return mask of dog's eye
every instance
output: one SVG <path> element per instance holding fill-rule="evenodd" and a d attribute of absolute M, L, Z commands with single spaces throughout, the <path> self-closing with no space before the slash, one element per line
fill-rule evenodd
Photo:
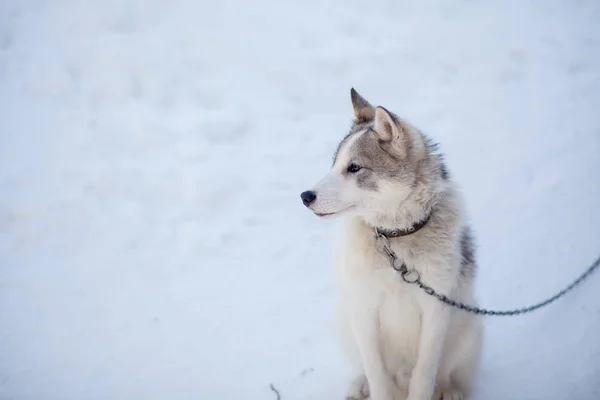
<path fill-rule="evenodd" d="M 351 163 L 347 168 L 347 172 L 350 173 L 355 173 L 359 171 L 362 167 L 354 163 Z"/>

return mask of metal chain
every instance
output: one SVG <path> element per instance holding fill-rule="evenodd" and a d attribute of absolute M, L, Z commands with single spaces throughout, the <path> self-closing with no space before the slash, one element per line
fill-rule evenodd
<path fill-rule="evenodd" d="M 383 249 L 390 261 L 391 266 L 395 271 L 399 272 L 405 283 L 416 285 L 427 294 L 450 306 L 472 313 L 479 315 L 506 316 L 513 316 L 528 313 L 550 304 L 557 300 L 569 292 L 592 274 L 600 265 L 600 257 L 581 275 L 568 286 L 553 296 L 546 300 L 527 307 L 510 310 L 490 310 L 476 307 L 459 302 L 437 292 L 431 287 L 422 282 L 420 273 L 414 269 L 408 269 L 404 262 L 399 266 L 397 265 L 398 257 L 392 249 L 388 238 L 376 231 L 376 237 L 384 242 Z"/>

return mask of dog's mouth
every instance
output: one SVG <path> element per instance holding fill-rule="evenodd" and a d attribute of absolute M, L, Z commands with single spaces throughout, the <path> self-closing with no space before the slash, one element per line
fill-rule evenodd
<path fill-rule="evenodd" d="M 324 217 L 331 216 L 337 214 L 337 212 L 332 212 L 334 213 L 316 213 L 314 214 L 320 217 Z"/>
<path fill-rule="evenodd" d="M 354 207 L 355 206 L 350 206 L 346 208 L 335 212 L 327 213 L 319 213 L 315 212 L 315 216 L 316 215 L 321 218 L 325 218 L 340 214 Z"/>

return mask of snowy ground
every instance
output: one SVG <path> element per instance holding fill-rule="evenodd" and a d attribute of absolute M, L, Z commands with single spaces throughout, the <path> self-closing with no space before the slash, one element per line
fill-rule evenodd
<path fill-rule="evenodd" d="M 332 152 L 350 124 L 349 90 L 352 85 L 370 100 L 400 113 L 441 142 L 454 176 L 463 186 L 479 245 L 480 270 L 478 292 L 482 305 L 500 308 L 526 305 L 552 294 L 576 276 L 600 253 L 600 27 L 600 3 L 594 0 L 425 1 L 303 0 L 286 1 L 98 0 L 0 0 L 0 400 L 162 399 L 276 399 L 268 384 L 273 383 L 284 399 L 341 399 L 350 375 L 329 323 L 335 294 L 329 266 L 335 223 L 320 221 L 301 206 L 299 195 L 328 169 Z M 598 399 L 600 390 L 600 274 L 559 303 L 526 318 L 488 319 L 485 354 L 476 400 Z"/>

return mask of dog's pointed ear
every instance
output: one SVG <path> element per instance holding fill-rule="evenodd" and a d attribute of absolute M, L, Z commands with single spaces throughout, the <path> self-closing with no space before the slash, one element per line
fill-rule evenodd
<path fill-rule="evenodd" d="M 406 157 L 410 143 L 410 127 L 406 126 L 383 107 L 379 106 L 375 109 L 374 124 L 374 130 L 380 141 L 389 144 L 396 154 L 402 158 Z"/>
<path fill-rule="evenodd" d="M 351 100 L 355 116 L 355 120 L 357 123 L 364 122 L 368 122 L 373 120 L 375 116 L 375 110 L 373 106 L 366 100 L 353 88 L 351 88 Z"/>

